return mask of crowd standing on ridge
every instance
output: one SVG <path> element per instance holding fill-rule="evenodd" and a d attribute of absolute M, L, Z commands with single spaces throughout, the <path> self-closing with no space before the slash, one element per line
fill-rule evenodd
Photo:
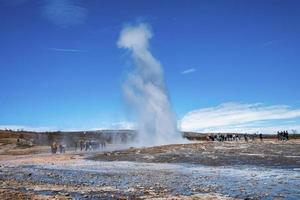
<path fill-rule="evenodd" d="M 246 141 L 251 138 L 253 141 L 257 137 L 255 133 L 255 135 L 242 134 L 244 135 L 238 134 L 225 134 L 217 133 L 219 134 L 214 134 L 207 136 L 207 140 L 210 141 L 216 141 L 220 142 L 229 141 L 239 141 L 243 139 Z M 262 137 L 261 138 L 262 140 Z"/>
<path fill-rule="evenodd" d="M 289 135 L 288 131 L 278 131 L 277 134 L 278 141 L 285 141 L 289 140 Z"/>
<path fill-rule="evenodd" d="M 229 133 L 225 134 L 219 133 L 217 134 L 212 134 L 207 136 L 207 140 L 210 141 L 216 141 L 220 142 L 229 141 L 238 141 L 243 140 L 246 142 L 250 141 L 254 141 L 257 139 L 259 139 L 261 141 L 263 141 L 263 135 L 262 133 L 256 134 L 258 133 L 252 134 L 227 134 Z M 278 131 L 277 134 L 278 141 L 285 141 L 289 140 L 289 135 L 288 131 Z"/>
<path fill-rule="evenodd" d="M 81 140 L 79 141 L 75 141 L 74 145 L 75 149 L 75 153 L 77 150 L 84 151 L 91 151 L 100 149 L 104 149 L 106 146 L 106 142 L 104 141 L 95 141 L 89 140 L 87 141 Z M 62 154 L 66 152 L 66 144 L 65 144 L 62 142 L 58 144 L 56 141 L 53 141 L 50 146 L 51 148 L 51 152 L 52 154 L 56 154 L 58 151 L 59 149 L 59 153 Z"/>

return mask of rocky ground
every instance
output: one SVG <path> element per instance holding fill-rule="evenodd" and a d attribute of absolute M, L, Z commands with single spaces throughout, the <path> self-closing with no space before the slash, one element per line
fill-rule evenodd
<path fill-rule="evenodd" d="M 300 140 L 292 140 L 288 142 L 279 142 L 275 140 L 269 140 L 261 142 L 258 140 L 255 141 L 245 142 L 238 142 L 234 141 L 226 142 L 202 142 L 178 145 L 168 145 L 146 148 L 130 148 L 126 150 L 100 153 L 90 159 L 108 161 L 131 161 L 157 163 L 183 163 L 198 164 L 210 166 L 223 166 L 246 165 L 253 165 L 267 167 L 292 168 L 300 166 Z"/>
<path fill-rule="evenodd" d="M 75 152 L 71 151 L 61 155 L 51 155 L 46 147 L 33 147 L 21 150 L 11 143 L 9 147 L 0 141 L 0 194 L 0 199 L 300 199 L 300 140 L 295 140 L 284 142 L 272 140 L 262 142 L 256 141 L 247 143 L 243 142 L 202 142 L 198 143 L 170 145 L 147 148 L 131 148 L 124 150 L 100 152 Z"/>

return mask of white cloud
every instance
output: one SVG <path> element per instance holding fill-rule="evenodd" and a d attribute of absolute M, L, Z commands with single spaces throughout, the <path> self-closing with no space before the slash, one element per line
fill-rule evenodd
<path fill-rule="evenodd" d="M 187 131 L 219 132 L 225 132 L 229 131 L 240 132 L 253 132 L 260 131 L 271 132 L 275 130 L 282 129 L 297 129 L 298 131 L 300 125 L 276 124 L 275 120 L 281 120 L 281 122 L 288 119 L 294 119 L 300 117 L 300 109 L 292 109 L 291 107 L 284 105 L 265 106 L 259 103 L 253 104 L 225 103 L 218 106 L 214 107 L 200 109 L 192 111 L 186 114 L 181 120 L 180 125 L 181 129 Z"/>
<path fill-rule="evenodd" d="M 81 50 L 77 49 L 72 49 L 58 48 L 50 48 L 48 49 L 52 51 L 65 52 L 69 52 L 73 53 L 82 52 Z"/>
<path fill-rule="evenodd" d="M 187 74 L 191 73 L 196 72 L 196 69 L 192 68 L 185 70 L 180 73 L 183 74 Z"/>
<path fill-rule="evenodd" d="M 57 25 L 65 28 L 77 25 L 82 24 L 86 21 L 88 14 L 88 10 L 79 3 L 83 0 L 43 0 L 44 4 L 41 11 L 42 15 L 51 22 Z M 3 4 L 9 6 L 18 6 L 23 4 L 29 1 L 30 0 L 0 0 L 0 5 Z"/>
<path fill-rule="evenodd" d="M 82 24 L 86 21 L 88 13 L 88 10 L 77 3 L 76 2 L 78 1 L 72 0 L 45 0 L 45 4 L 42 11 L 44 17 L 46 18 L 53 23 L 59 26 L 64 27 L 68 27 L 77 25 Z"/>

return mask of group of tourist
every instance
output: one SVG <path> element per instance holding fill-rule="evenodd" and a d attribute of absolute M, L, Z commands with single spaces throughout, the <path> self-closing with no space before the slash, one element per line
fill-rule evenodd
<path fill-rule="evenodd" d="M 262 133 L 258 134 L 254 133 L 256 134 L 247 135 L 249 134 L 244 134 L 243 136 L 245 141 L 248 142 L 250 140 L 254 141 L 258 138 L 259 138 L 261 142 L 263 140 L 263 136 Z"/>
<path fill-rule="evenodd" d="M 217 141 L 221 142 L 226 141 L 239 141 L 243 139 L 247 142 L 250 140 L 254 141 L 257 138 L 259 138 L 261 142 L 263 140 L 263 136 L 260 132 L 260 134 L 255 134 L 257 133 L 250 135 L 246 134 L 240 135 L 242 134 L 224 134 L 218 133 L 220 134 L 215 134 L 207 136 L 208 141 Z"/>
<path fill-rule="evenodd" d="M 212 134 L 207 136 L 207 140 L 210 141 L 216 141 L 220 142 L 227 141 L 238 141 L 243 139 L 243 140 L 247 142 L 250 140 L 255 141 L 258 137 L 261 142 L 263 140 L 263 136 L 260 132 L 260 134 L 224 134 L 218 133 L 220 134 Z M 289 140 L 289 135 L 288 131 L 278 131 L 277 134 L 278 141 L 285 141 Z"/>
<path fill-rule="evenodd" d="M 89 140 L 87 141 L 81 140 L 79 141 L 75 141 L 75 151 L 77 151 L 79 147 L 80 152 L 81 151 L 90 151 L 100 149 L 100 148 L 103 149 L 106 147 L 106 142 L 104 141 L 98 142 L 100 141 L 93 141 Z M 58 143 L 55 141 L 53 141 L 50 146 L 51 146 L 51 153 L 54 154 L 58 153 L 58 149 L 60 154 L 65 153 L 66 149 L 66 145 L 63 143 Z"/>
<path fill-rule="evenodd" d="M 93 141 L 89 140 L 87 141 L 81 140 L 78 142 L 75 141 L 75 150 L 76 152 L 79 146 L 80 151 L 87 151 L 96 150 L 100 148 L 102 149 L 106 147 L 106 142 L 104 141 L 98 142 L 100 141 Z"/>
<path fill-rule="evenodd" d="M 52 141 L 51 148 L 51 152 L 52 154 L 56 154 L 57 152 L 58 149 L 60 154 L 65 153 L 66 145 L 62 143 L 60 143 L 58 144 L 55 140 L 53 143 Z"/>
<path fill-rule="evenodd" d="M 277 137 L 279 141 L 287 141 L 289 139 L 289 135 L 288 131 L 278 131 L 277 133 Z"/>
<path fill-rule="evenodd" d="M 208 138 L 209 141 L 217 141 L 221 142 L 226 141 L 236 141 L 241 139 L 240 135 L 232 134 L 215 134 L 213 135 L 209 135 Z"/>

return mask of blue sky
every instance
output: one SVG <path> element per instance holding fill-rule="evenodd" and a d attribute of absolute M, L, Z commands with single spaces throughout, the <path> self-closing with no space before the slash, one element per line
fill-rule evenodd
<path fill-rule="evenodd" d="M 0 127 L 22 127 L 58 129 L 89 129 L 103 127 L 117 127 L 131 121 L 121 90 L 122 83 L 130 66 L 127 53 L 116 45 L 121 29 L 125 24 L 144 22 L 152 27 L 153 37 L 150 42 L 151 52 L 162 65 L 168 90 L 173 107 L 178 119 L 186 130 L 249 130 L 253 131 L 283 129 L 298 129 L 300 125 L 300 96 L 299 89 L 300 61 L 299 57 L 300 47 L 300 1 L 278 0 L 266 1 L 212 1 L 158 1 L 132 0 L 128 1 L 66 0 L 0 0 Z M 241 122 L 237 119 L 232 121 L 225 120 L 238 117 L 242 113 L 247 119 Z M 222 116 L 221 122 L 212 117 L 216 112 Z M 258 114 L 266 116 L 257 118 Z"/>

